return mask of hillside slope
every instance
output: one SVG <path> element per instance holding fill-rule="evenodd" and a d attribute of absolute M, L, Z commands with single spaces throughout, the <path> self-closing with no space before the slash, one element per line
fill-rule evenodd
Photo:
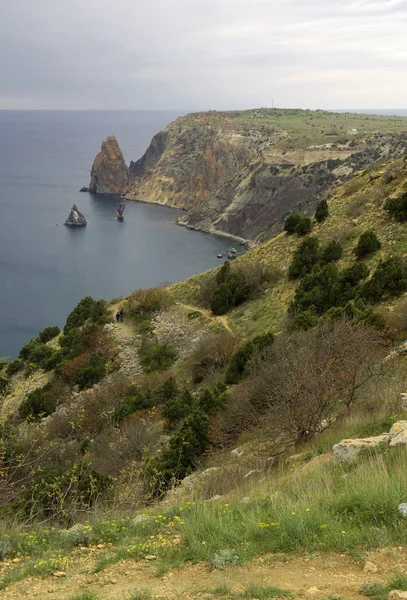
<path fill-rule="evenodd" d="M 407 337 L 407 225 L 384 210 L 388 199 L 403 199 L 407 218 L 407 160 L 403 158 L 372 165 L 330 191 L 328 214 L 323 222 L 312 221 L 311 237 L 317 238 L 322 248 L 334 240 L 344 251 L 332 267 L 331 275 L 364 264 L 370 269 L 364 280 L 371 280 L 377 267 L 391 257 L 400 259 L 403 286 L 373 302 L 372 307 L 385 318 L 385 328 L 380 331 L 357 320 L 317 321 L 305 332 L 292 332 L 293 323 L 286 314 L 291 301 L 307 276 L 292 279 L 287 274 L 295 252 L 309 238 L 283 232 L 232 262 L 165 289 L 136 290 L 129 298 L 107 303 L 85 297 L 69 315 L 63 332 L 46 330 L 23 348 L 19 360 L 0 366 L 0 588 L 4 598 L 32 597 L 71 600 L 122 598 L 126 592 L 129 600 L 150 600 L 155 596 L 235 600 L 301 597 L 360 599 L 367 595 L 384 600 L 391 589 L 407 589 L 404 550 L 407 522 L 397 507 L 406 500 L 406 355 L 391 352 L 391 345 Z M 362 261 L 356 259 L 354 251 L 362 232 L 373 229 L 381 243 Z M 213 305 L 213 294 L 223 286 L 230 300 L 228 284 L 241 286 L 238 306 Z M 349 447 L 366 444 L 351 461 L 342 463 L 331 449 L 340 442 Z M 241 379 L 225 385 L 231 365 L 239 366 L 251 354 L 252 361 Z M 113 319 L 119 308 L 124 308 L 124 322 Z M 282 390 L 289 398 L 277 413 Z"/>

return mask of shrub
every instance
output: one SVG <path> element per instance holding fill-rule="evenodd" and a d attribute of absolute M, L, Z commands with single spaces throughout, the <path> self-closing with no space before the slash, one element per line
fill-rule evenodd
<path fill-rule="evenodd" d="M 235 565 L 241 562 L 241 558 L 235 549 L 224 549 L 216 553 L 213 558 L 212 563 L 213 568 L 219 570 L 231 565 Z"/>
<path fill-rule="evenodd" d="M 295 252 L 293 258 L 289 267 L 288 274 L 291 279 L 303 277 L 312 270 L 319 260 L 320 255 L 319 252 L 319 242 L 318 238 L 310 236 L 305 239 L 298 247 Z"/>
<path fill-rule="evenodd" d="M 147 477 L 147 490 L 148 494 L 156 497 L 162 494 L 172 485 L 177 483 L 188 475 L 197 466 L 197 462 L 209 446 L 208 434 L 209 430 L 209 417 L 201 410 L 195 409 L 185 419 L 178 431 L 172 436 L 170 442 L 162 451 L 160 455 L 146 462 L 145 467 L 145 473 Z"/>
<path fill-rule="evenodd" d="M 311 218 L 306 216 L 302 216 L 298 222 L 297 225 L 296 229 L 296 233 L 300 236 L 302 236 L 306 235 L 311 232 L 312 227 L 312 223 Z"/>
<path fill-rule="evenodd" d="M 407 192 L 404 192 L 402 195 L 396 198 L 391 198 L 387 200 L 383 208 L 388 211 L 397 221 L 402 222 L 407 221 Z"/>
<path fill-rule="evenodd" d="M 191 410 L 194 403 L 194 399 L 189 391 L 185 390 L 182 395 L 169 399 L 164 406 L 162 410 L 162 415 L 165 419 L 170 429 L 173 428 L 181 422 L 188 414 Z"/>
<path fill-rule="evenodd" d="M 171 349 L 165 344 L 161 344 L 157 342 L 145 341 L 143 344 L 141 351 L 141 362 L 145 372 L 157 371 L 162 371 L 171 367 L 178 358 L 176 351 Z"/>
<path fill-rule="evenodd" d="M 106 303 L 102 300 L 95 301 L 92 297 L 88 296 L 83 298 L 68 316 L 63 332 L 68 333 L 73 328 L 81 327 L 88 321 L 92 322 L 96 324 L 99 323 L 106 312 Z"/>
<path fill-rule="evenodd" d="M 4 395 L 5 395 L 8 390 L 9 386 L 9 381 L 7 377 L 1 374 L 0 375 L 0 397 Z"/>
<path fill-rule="evenodd" d="M 236 351 L 232 357 L 225 376 L 225 382 L 228 384 L 236 384 L 248 375 L 247 368 L 250 362 L 260 353 L 272 344 L 274 340 L 274 335 L 270 332 L 257 336 L 249 341 Z"/>
<path fill-rule="evenodd" d="M 24 365 L 23 361 L 20 359 L 15 359 L 8 364 L 6 370 L 7 376 L 11 377 L 12 376 L 22 369 Z"/>
<path fill-rule="evenodd" d="M 226 366 L 236 347 L 236 342 L 233 336 L 227 332 L 226 332 L 204 338 L 198 345 L 192 356 L 193 365 L 192 368 L 192 378 L 194 383 L 200 383 L 208 376 L 222 369 Z"/>
<path fill-rule="evenodd" d="M 132 317 L 138 317 L 145 316 L 168 307 L 171 305 L 171 300 L 166 289 L 161 287 L 156 287 L 152 288 L 135 290 L 129 297 L 125 305 L 127 310 Z"/>
<path fill-rule="evenodd" d="M 115 412 L 113 418 L 115 423 L 120 423 L 125 417 L 138 411 L 152 408 L 154 405 L 154 397 L 150 389 L 143 390 L 141 389 L 133 389 L 128 391 L 122 404 Z"/>
<path fill-rule="evenodd" d="M 321 259 L 322 263 L 326 263 L 338 261 L 342 256 L 342 248 L 340 244 L 336 241 L 332 241 L 325 247 L 322 253 L 322 257 Z"/>
<path fill-rule="evenodd" d="M 335 306 L 344 306 L 348 300 L 354 299 L 359 289 L 359 283 L 362 279 L 366 278 L 369 273 L 368 269 L 363 263 L 359 263 L 340 272 L 337 266 L 332 263 L 320 267 L 316 266 L 313 271 L 304 277 L 297 288 L 294 299 L 288 311 L 295 317 L 295 322 L 300 329 L 308 329 L 315 320 L 316 315 L 322 316 L 326 311 Z M 305 311 L 310 311 L 301 316 L 299 315 Z"/>
<path fill-rule="evenodd" d="M 376 329 L 347 320 L 335 323 L 324 321 L 308 332 L 279 337 L 271 347 L 264 360 L 259 362 L 256 372 L 243 384 L 246 397 L 250 398 L 251 410 L 246 410 L 246 419 L 251 418 L 255 424 L 261 418 L 269 436 L 285 434 L 287 441 L 295 443 L 303 439 L 309 439 L 318 431 L 327 426 L 354 401 L 357 391 L 374 376 L 381 372 L 383 359 L 388 352 L 388 346 Z"/>
<path fill-rule="evenodd" d="M 43 343 L 45 343 L 56 337 L 60 332 L 60 328 L 56 326 L 52 326 L 54 327 L 48 327 L 43 330 L 38 336 L 39 341 Z"/>
<path fill-rule="evenodd" d="M 288 234 L 292 234 L 296 233 L 297 227 L 298 224 L 301 218 L 300 214 L 294 213 L 293 213 L 286 218 L 284 224 L 284 229 L 287 233 Z"/>
<path fill-rule="evenodd" d="M 373 253 L 381 248 L 381 244 L 379 240 L 374 232 L 370 230 L 363 232 L 360 237 L 357 245 L 354 251 L 358 259 L 361 259 L 368 255 Z"/>
<path fill-rule="evenodd" d="M 315 218 L 319 224 L 320 223 L 323 222 L 329 215 L 329 210 L 327 200 L 323 199 L 318 204 L 316 208 L 315 214 Z"/>
<path fill-rule="evenodd" d="M 27 395 L 22 402 L 19 408 L 19 416 L 24 419 L 30 419 L 36 421 L 53 413 L 57 405 L 57 400 L 52 393 L 51 386 L 48 384 L 42 388 L 38 388 Z"/>
<path fill-rule="evenodd" d="M 80 389 L 85 389 L 91 387 L 103 378 L 105 374 L 105 369 L 106 359 L 104 356 L 92 353 L 86 362 L 78 368 L 75 378 L 75 384 L 79 385 Z"/>
<path fill-rule="evenodd" d="M 392 257 L 384 261 L 380 261 L 372 277 L 363 287 L 361 292 L 361 296 L 371 302 L 377 302 L 385 296 L 398 296 L 407 290 L 407 268 L 400 258 Z"/>
<path fill-rule="evenodd" d="M 113 480 L 110 476 L 95 471 L 89 463 L 82 462 L 73 464 L 69 469 L 61 473 L 54 468 L 48 468 L 42 471 L 40 476 L 35 478 L 28 487 L 23 508 L 27 518 L 31 520 L 40 517 L 45 517 L 49 519 L 62 513 L 66 515 L 67 508 L 73 512 L 89 509 L 104 497 L 109 497 L 113 491 Z"/>

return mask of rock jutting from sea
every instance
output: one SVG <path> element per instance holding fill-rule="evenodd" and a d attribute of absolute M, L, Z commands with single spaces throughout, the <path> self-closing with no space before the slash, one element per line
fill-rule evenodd
<path fill-rule="evenodd" d="M 125 163 L 124 157 L 115 136 L 110 136 L 102 143 L 100 152 L 96 156 L 91 171 L 91 180 L 88 190 L 91 194 L 112 195 L 121 195 L 126 192 L 129 184 L 129 170 Z"/>
<path fill-rule="evenodd" d="M 80 212 L 75 204 L 73 204 L 73 205 L 68 216 L 68 217 L 64 223 L 64 225 L 71 227 L 83 227 L 87 225 L 87 221 L 83 214 Z"/>

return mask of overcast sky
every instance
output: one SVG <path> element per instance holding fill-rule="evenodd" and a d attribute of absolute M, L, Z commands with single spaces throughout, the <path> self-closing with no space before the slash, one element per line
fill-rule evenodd
<path fill-rule="evenodd" d="M 35 109 L 227 109 L 271 106 L 273 100 L 278 107 L 324 108 L 407 108 L 407 0 L 0 0 L 0 108 Z"/>

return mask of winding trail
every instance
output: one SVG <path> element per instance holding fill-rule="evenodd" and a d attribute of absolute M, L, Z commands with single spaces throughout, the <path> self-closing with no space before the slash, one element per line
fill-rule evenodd
<path fill-rule="evenodd" d="M 208 309 L 198 308 L 198 307 L 182 303 L 179 303 L 179 305 L 191 311 L 198 312 L 202 314 L 205 318 L 211 321 L 222 325 L 229 333 L 234 334 L 228 323 L 227 317 L 222 315 L 218 316 L 213 315 Z"/>

